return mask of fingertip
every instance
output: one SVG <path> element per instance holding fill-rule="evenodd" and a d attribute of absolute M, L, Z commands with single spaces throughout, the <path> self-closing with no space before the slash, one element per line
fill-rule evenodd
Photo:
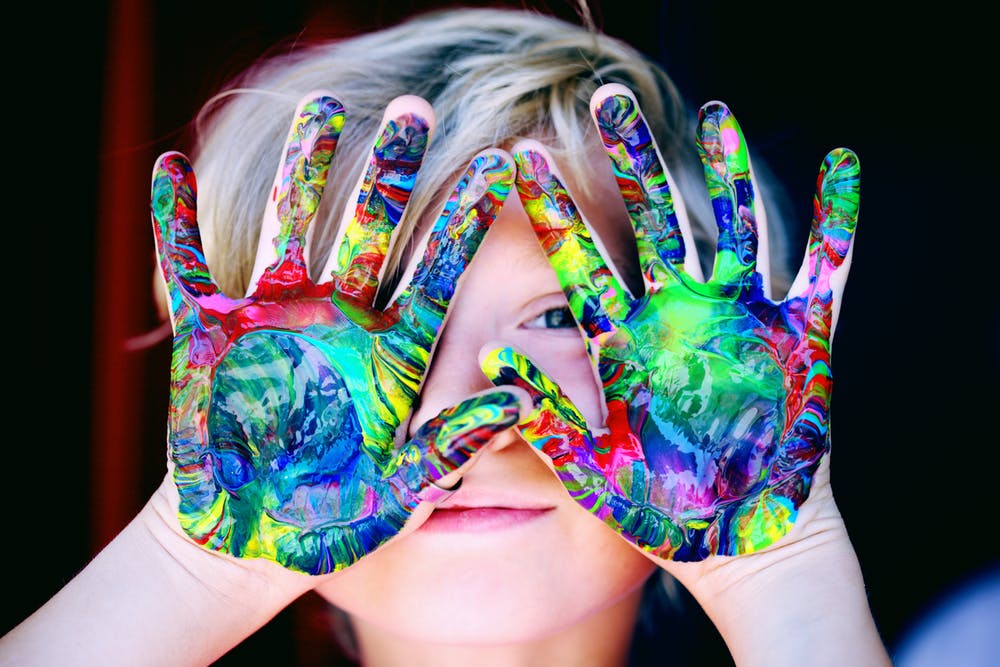
<path fill-rule="evenodd" d="M 193 214 L 197 196 L 197 184 L 193 168 L 187 156 L 177 151 L 168 151 L 158 157 L 152 170 L 150 186 L 151 212 L 154 219 L 163 221 L 176 218 L 179 214 L 183 217 L 189 217 Z M 186 210 L 188 215 L 183 215 Z"/>
<path fill-rule="evenodd" d="M 189 178 L 193 178 L 193 171 L 189 158 L 181 152 L 172 150 L 164 152 L 155 160 L 152 172 L 152 182 L 155 183 L 159 175 L 165 172 L 175 174 L 179 171 L 186 175 L 190 174 Z"/>
<path fill-rule="evenodd" d="M 490 148 L 478 152 L 471 160 L 455 187 L 439 218 L 438 224 L 433 232 L 442 242 L 447 243 L 446 238 L 454 239 L 461 238 L 468 252 L 474 253 L 483 239 L 486 232 L 495 222 L 514 185 L 516 168 L 512 157 L 508 152 L 500 149 Z M 469 216 L 474 214 L 475 224 L 469 224 Z M 471 255 L 466 259 L 471 262 Z"/>
<path fill-rule="evenodd" d="M 533 407 L 531 399 L 528 393 L 520 387 L 505 385 L 482 390 L 471 395 L 468 400 L 483 399 L 501 410 L 496 419 L 492 421 L 500 430 L 514 425 L 529 414 Z"/>
<path fill-rule="evenodd" d="M 579 213 L 560 170 L 556 162 L 547 148 L 542 144 L 534 140 L 521 140 L 515 146 L 513 152 L 516 165 L 516 187 L 530 218 L 535 207 L 528 203 L 544 201 L 561 210 L 560 216 L 571 212 L 575 215 Z M 555 202 L 564 202 L 561 206 Z M 569 207 L 563 211 L 562 206 Z"/>
<path fill-rule="evenodd" d="M 300 112 L 310 105 L 317 105 L 339 107 L 342 111 L 343 105 L 333 92 L 327 89 L 321 88 L 317 88 L 309 91 L 301 96 L 296 106 L 296 111 Z"/>
<path fill-rule="evenodd" d="M 409 94 L 405 94 L 393 98 L 386 106 L 383 116 L 383 123 L 398 118 L 411 117 L 422 121 L 428 134 L 433 132 L 436 127 L 436 116 L 432 106 L 427 100 L 420 96 Z"/>
<path fill-rule="evenodd" d="M 330 89 L 320 87 L 312 89 L 305 93 L 300 97 L 298 105 L 301 107 L 315 100 L 326 98 L 337 100 L 336 96 Z"/>
<path fill-rule="evenodd" d="M 704 103 L 699 110 L 699 121 L 707 117 L 711 117 L 727 115 L 731 115 L 731 112 L 727 104 L 720 100 L 711 100 Z"/>
<path fill-rule="evenodd" d="M 604 106 L 608 99 L 625 97 L 638 107 L 638 102 L 633 91 L 623 84 L 617 83 L 607 83 L 598 87 L 592 95 L 590 101 L 590 107 L 592 114 L 597 114 L 600 108 Z"/>
<path fill-rule="evenodd" d="M 187 156 L 182 152 L 174 150 L 170 150 L 163 153 L 156 159 L 155 164 L 158 166 L 170 162 L 184 162 L 188 163 L 190 162 Z"/>
<path fill-rule="evenodd" d="M 828 153 L 821 167 L 818 186 L 819 195 L 817 204 L 821 208 L 816 213 L 817 218 L 826 223 L 821 226 L 824 236 L 840 236 L 853 234 L 858 215 L 860 200 L 860 166 L 856 154 L 849 149 L 837 148 Z"/>
<path fill-rule="evenodd" d="M 633 137 L 637 134 L 646 135 L 649 131 L 641 111 L 639 103 L 633 93 L 623 86 L 617 88 L 610 88 L 605 95 L 592 97 L 591 108 L 591 115 L 606 150 L 615 155 L 621 148 L 620 144 L 625 137 Z"/>
<path fill-rule="evenodd" d="M 473 177 L 473 184 L 480 186 L 478 190 L 472 194 L 477 198 L 481 197 L 489 187 L 499 188 L 497 193 L 502 201 L 514 184 L 516 168 L 513 156 L 507 151 L 497 148 L 488 148 L 477 153 L 470 162 L 468 171 Z"/>
<path fill-rule="evenodd" d="M 455 488 L 467 467 L 477 456 L 497 435 L 517 425 L 525 411 L 522 397 L 515 391 L 505 387 L 479 392 L 471 395 L 457 404 L 443 410 L 434 418 L 422 425 L 411 439 L 411 443 L 424 443 L 416 448 L 425 452 L 426 456 L 413 458 L 414 462 L 422 459 L 424 473 L 422 477 L 433 485 Z M 431 488 L 428 493 L 438 495 L 438 490 Z"/>
<path fill-rule="evenodd" d="M 464 421 L 470 422 L 489 431 L 498 432 L 516 424 L 520 416 L 521 410 L 520 396 L 506 387 L 495 387 L 471 394 L 455 406 L 445 409 L 439 414 L 439 418 L 453 418 L 457 416 Z"/>
<path fill-rule="evenodd" d="M 547 146 L 535 139 L 520 139 L 513 145 L 511 149 L 517 169 L 518 178 L 528 178 L 534 180 L 547 180 L 550 175 L 554 176 L 562 184 L 562 176 L 556 163 Z"/>
<path fill-rule="evenodd" d="M 345 112 L 343 104 L 330 91 L 323 89 L 314 89 L 301 97 L 295 109 L 293 125 L 289 140 L 303 141 L 306 136 L 312 135 L 313 141 L 324 140 L 331 143 L 322 150 L 316 151 L 324 162 L 331 157 L 344 124 Z"/>
<path fill-rule="evenodd" d="M 708 143 L 717 143 L 718 147 L 726 157 L 745 153 L 745 141 L 742 130 L 735 116 L 727 105 L 721 101 L 713 100 L 702 106 L 699 112 L 699 122 L 697 128 L 697 138 L 699 145 L 706 148 Z"/>
<path fill-rule="evenodd" d="M 473 162 L 482 159 L 495 161 L 497 163 L 503 163 L 513 165 L 514 159 L 511 152 L 497 147 L 489 147 L 478 152 L 473 158 Z"/>
<path fill-rule="evenodd" d="M 533 138 L 520 138 L 511 147 L 511 152 L 516 159 L 522 154 L 538 153 L 543 155 L 549 157 L 546 146 L 538 140 Z"/>
<path fill-rule="evenodd" d="M 821 175 L 826 179 L 830 179 L 832 175 L 841 178 L 849 177 L 852 178 L 858 178 L 860 171 L 860 163 L 857 154 L 849 148 L 839 147 L 829 151 L 825 157 L 821 165 Z"/>
<path fill-rule="evenodd" d="M 373 148 L 374 160 L 383 166 L 377 179 L 385 176 L 382 172 L 395 175 L 407 174 L 411 177 L 419 170 L 427 150 L 436 121 L 429 103 L 416 96 L 408 95 L 395 98 L 386 106 Z M 358 189 L 362 189 L 365 177 L 363 171 L 359 178 Z M 412 183 L 405 189 L 405 196 L 408 200 Z"/>
<path fill-rule="evenodd" d="M 859 159 L 855 151 L 846 147 L 838 147 L 831 150 L 827 155 L 827 160 L 829 160 L 839 164 L 851 165 L 855 168 L 859 168 Z"/>
<path fill-rule="evenodd" d="M 501 370 L 509 365 L 508 359 L 513 350 L 502 343 L 492 341 L 483 345 L 480 349 L 477 356 L 480 367 L 493 382 L 500 374 Z"/>

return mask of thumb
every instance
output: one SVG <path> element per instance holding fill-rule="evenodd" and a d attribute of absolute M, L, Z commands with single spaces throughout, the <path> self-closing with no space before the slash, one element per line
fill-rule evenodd
<path fill-rule="evenodd" d="M 444 485 L 441 481 L 464 465 L 496 435 L 517 424 L 527 404 L 524 395 L 516 390 L 494 389 L 474 395 L 451 407 L 447 408 L 421 426 L 400 451 L 397 458 L 397 474 L 405 481 L 407 486 L 423 500 L 438 502 L 457 489 L 460 482 Z"/>
<path fill-rule="evenodd" d="M 530 445 L 546 453 L 558 467 L 562 458 L 570 453 L 571 446 L 590 434 L 585 418 L 555 382 L 528 357 L 510 347 L 490 348 L 486 345 L 480 355 L 480 365 L 485 374 L 495 385 L 516 387 L 527 393 L 531 400 L 531 409 L 518 425 L 522 436 Z"/>

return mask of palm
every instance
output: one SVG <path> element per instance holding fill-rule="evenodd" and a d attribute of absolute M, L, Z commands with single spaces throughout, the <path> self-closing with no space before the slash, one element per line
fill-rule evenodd
<path fill-rule="evenodd" d="M 397 447 L 396 431 L 409 413 L 427 367 L 430 352 L 459 275 L 469 261 L 509 187 L 509 168 L 501 160 L 479 159 L 463 178 L 440 218 L 413 280 L 387 310 L 375 310 L 371 270 L 385 250 L 351 243 L 372 227 L 378 244 L 392 231 L 377 185 L 419 165 L 400 132 L 376 145 L 373 167 L 375 188 L 368 193 L 366 214 L 356 216 L 343 253 L 347 260 L 330 281 L 318 285 L 308 277 L 304 257 L 305 231 L 317 208 L 344 111 L 333 98 L 320 98 L 304 107 L 289 138 L 277 202 L 280 231 L 275 239 L 276 261 L 265 269 L 248 297 L 231 298 L 218 291 L 204 260 L 195 214 L 196 184 L 189 162 L 178 153 L 168 153 L 159 160 L 153 178 L 154 229 L 174 327 L 168 443 L 180 500 L 179 519 L 188 536 L 206 547 L 246 558 L 266 557 L 294 570 L 317 574 L 344 568 L 396 535 L 419 503 L 434 494 L 433 482 L 462 464 L 494 431 L 508 426 L 517 411 L 515 398 L 505 394 L 472 398 L 432 419 L 405 446 Z M 480 196 L 467 195 L 475 178 Z M 385 176 L 385 164 L 393 164 L 394 172 Z"/>
<path fill-rule="evenodd" d="M 489 363 L 498 381 L 520 384 L 536 395 L 536 417 L 522 428 L 526 438 L 552 457 L 558 474 L 577 501 L 636 544 L 660 557 L 696 561 L 714 554 L 736 555 L 761 549 L 787 532 L 808 492 L 814 470 L 828 447 L 829 347 L 832 312 L 829 273 L 843 261 L 856 213 L 856 162 L 850 153 L 832 152 L 822 174 L 810 254 L 812 275 L 807 293 L 776 303 L 767 298 L 755 267 L 757 250 L 752 197 L 742 136 L 728 110 L 720 106 L 708 111 L 699 138 L 720 230 L 714 279 L 702 284 L 683 268 L 684 244 L 654 146 L 641 138 L 645 126 L 628 99 L 610 98 L 598 120 L 636 230 L 646 293 L 633 299 L 605 263 L 568 196 L 540 155 L 519 155 L 519 189 L 576 317 L 587 335 L 604 391 L 607 413 L 603 429 L 590 428 L 575 407 L 536 366 L 511 350 L 499 351 Z"/>

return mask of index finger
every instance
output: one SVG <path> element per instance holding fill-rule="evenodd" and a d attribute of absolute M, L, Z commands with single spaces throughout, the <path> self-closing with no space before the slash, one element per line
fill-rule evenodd
<path fill-rule="evenodd" d="M 427 352 L 431 350 L 461 278 L 507 197 L 514 181 L 514 164 L 510 155 L 500 149 L 491 149 L 482 152 L 474 158 L 454 189 L 429 235 L 424 253 L 411 279 L 384 313 L 384 321 L 404 333 L 406 340 Z"/>

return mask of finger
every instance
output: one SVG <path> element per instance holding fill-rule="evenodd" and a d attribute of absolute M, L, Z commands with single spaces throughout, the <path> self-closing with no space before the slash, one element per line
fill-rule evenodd
<path fill-rule="evenodd" d="M 763 294 L 767 299 L 772 299 L 771 260 L 771 254 L 767 209 L 765 205 L 765 192 L 760 186 L 760 181 L 755 173 L 752 161 L 749 157 L 751 186 L 755 196 L 755 216 L 758 240 L 757 255 L 757 271 L 760 277 Z"/>
<path fill-rule="evenodd" d="M 526 356 L 510 347 L 485 350 L 480 359 L 480 367 L 494 385 L 516 387 L 526 392 L 531 402 L 531 409 L 523 418 L 519 426 L 522 435 L 528 443 L 551 458 L 557 469 L 577 461 L 576 447 L 589 432 L 584 416 L 551 378 Z"/>
<path fill-rule="evenodd" d="M 423 501 L 438 502 L 458 488 L 455 484 L 443 485 L 442 480 L 458 470 L 468 462 L 499 433 L 517 424 L 523 408 L 523 395 L 514 391 L 495 390 L 476 395 L 444 410 L 421 426 L 410 441 L 402 448 L 397 458 L 397 474 Z"/>
<path fill-rule="evenodd" d="M 537 237 L 555 272 L 575 318 L 591 338 L 615 331 L 618 323 L 627 316 L 631 299 L 602 246 L 599 238 L 592 233 L 555 170 L 554 163 L 541 145 L 533 141 L 524 141 L 514 145 L 514 158 L 517 165 L 516 184 L 519 196 Z"/>
<path fill-rule="evenodd" d="M 572 498 L 587 510 L 600 517 L 607 516 L 608 479 L 595 461 L 595 440 L 588 428 L 584 417 L 554 381 L 526 356 L 510 347 L 492 349 L 484 348 L 480 358 L 480 365 L 486 375 L 495 385 L 516 387 L 524 391 L 531 400 L 531 409 L 523 415 L 518 427 L 523 439 L 550 460 L 557 476 Z"/>
<path fill-rule="evenodd" d="M 394 323 L 397 330 L 405 334 L 402 338 L 426 352 L 431 350 L 460 280 L 513 186 L 514 166 L 512 157 L 504 151 L 492 149 L 481 153 L 474 158 L 454 189 L 430 233 L 421 259 L 408 283 L 399 293 L 385 313 L 385 321 Z"/>
<path fill-rule="evenodd" d="M 828 449 L 829 409 L 832 389 L 831 348 L 835 311 L 846 276 L 840 277 L 840 286 L 833 286 L 832 281 L 849 256 L 858 215 L 860 176 L 858 157 L 848 149 L 836 149 L 828 154 L 820 170 L 814 202 L 814 212 L 806 263 L 809 273 L 803 313 L 806 341 L 800 348 L 801 365 L 806 374 L 800 395 L 790 397 L 789 412 L 795 416 L 783 439 L 780 469 L 797 470 L 809 463 L 814 463 Z M 803 301 L 800 297 L 789 302 L 794 305 Z"/>
<path fill-rule="evenodd" d="M 719 232 L 712 281 L 727 286 L 739 286 L 756 272 L 758 241 L 754 209 L 754 194 L 745 139 L 738 123 L 726 105 L 720 102 L 710 102 L 700 109 L 697 142 L 698 151 L 704 165 L 705 177 Z"/>
<path fill-rule="evenodd" d="M 276 299 L 280 293 L 309 284 L 306 238 L 307 231 L 317 211 L 344 120 L 344 109 L 340 102 L 321 91 L 314 91 L 301 100 L 296 109 L 262 225 L 256 262 L 249 286 L 249 293 Z"/>
<path fill-rule="evenodd" d="M 806 330 L 830 340 L 847 275 L 859 210 L 860 186 L 860 165 L 856 154 L 848 149 L 838 148 L 828 154 L 820 168 L 814 200 L 812 225 L 805 259 L 789 294 L 805 299 L 804 317 Z"/>
<path fill-rule="evenodd" d="M 219 292 L 212 279 L 205 260 L 197 220 L 196 208 L 197 190 L 196 179 L 189 160 L 179 152 L 168 152 L 159 157 L 153 169 L 151 191 L 151 213 L 154 235 L 160 270 L 168 297 L 171 318 L 176 331 L 176 322 L 185 303 L 185 295 L 211 296 Z"/>
<path fill-rule="evenodd" d="M 393 233 L 399 223 L 410 197 L 418 171 L 423 160 L 434 122 L 434 114 L 429 104 L 421 98 L 409 95 L 394 99 L 385 109 L 383 125 L 373 147 L 370 159 L 358 182 L 355 208 L 347 210 L 340 224 L 337 238 L 323 274 L 332 278 L 335 300 L 347 316 L 364 327 L 368 323 L 380 280 L 384 261 L 391 244 Z"/>
<path fill-rule="evenodd" d="M 591 98 L 591 109 L 605 149 L 611 160 L 615 176 L 634 229 L 641 268 L 647 290 L 675 280 L 672 273 L 682 270 L 691 275 L 697 263 L 693 244 L 684 241 L 693 237 L 682 198 L 673 196 L 677 190 L 673 179 L 662 160 L 654 138 L 631 91 L 619 84 L 608 84 L 599 88 Z"/>

